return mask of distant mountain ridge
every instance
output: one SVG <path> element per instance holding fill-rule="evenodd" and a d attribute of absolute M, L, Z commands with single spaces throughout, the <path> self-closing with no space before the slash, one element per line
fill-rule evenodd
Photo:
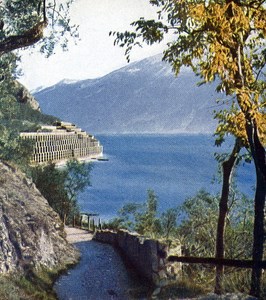
<path fill-rule="evenodd" d="M 34 94 L 40 105 L 43 112 L 57 116 L 64 120 L 72 122 L 92 133 L 204 133 L 213 132 L 217 122 L 213 120 L 213 112 L 217 95 L 214 84 L 209 84 L 198 87 L 197 84 L 200 79 L 187 69 L 180 72 L 179 77 L 175 77 L 169 65 L 161 60 L 161 54 L 133 63 L 100 78 L 77 81 L 62 81 L 55 85 L 39 91 Z"/>

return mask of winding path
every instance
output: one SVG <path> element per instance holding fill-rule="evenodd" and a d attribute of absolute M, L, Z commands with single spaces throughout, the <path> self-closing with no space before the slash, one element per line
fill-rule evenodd
<path fill-rule="evenodd" d="M 139 288 L 139 284 L 126 269 L 118 253 L 110 245 L 102 244 L 92 241 L 92 235 L 83 230 L 72 228 L 66 228 L 68 242 L 75 244 L 75 245 L 80 251 L 81 255 L 81 259 L 79 263 L 65 275 L 62 275 L 56 283 L 54 287 L 59 300 L 108 300 L 112 299 L 117 300 L 126 300 L 135 299 L 130 295 L 132 291 Z"/>

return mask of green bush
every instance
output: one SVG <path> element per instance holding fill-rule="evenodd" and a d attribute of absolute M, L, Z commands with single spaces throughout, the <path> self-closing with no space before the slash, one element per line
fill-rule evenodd
<path fill-rule="evenodd" d="M 52 208 L 57 212 L 64 223 L 71 223 L 74 217 L 79 214 L 79 207 L 77 201 L 78 193 L 83 191 L 85 187 L 90 186 L 90 173 L 92 169 L 92 163 L 81 163 L 74 159 L 67 162 L 66 168 L 57 168 L 55 164 L 51 163 L 47 165 L 32 167 L 30 171 L 30 174 L 36 186 L 47 200 Z"/>
<path fill-rule="evenodd" d="M 137 231 L 139 234 L 166 241 L 172 247 L 177 244 L 182 244 L 182 256 L 211 257 L 215 257 L 215 250 L 217 223 L 219 207 L 219 196 L 213 195 L 201 189 L 194 197 L 186 199 L 183 204 L 176 208 L 170 209 L 160 214 L 157 209 L 158 200 L 153 191 L 148 191 L 148 198 L 143 204 L 129 203 L 123 206 L 118 213 L 118 217 L 112 220 L 104 226 L 113 229 L 124 228 L 130 231 Z M 252 247 L 253 213 L 253 201 L 245 196 L 231 190 L 229 202 L 229 212 L 227 216 L 225 240 L 225 258 L 234 259 L 251 259 Z M 214 266 L 198 264 L 184 264 L 182 270 L 182 275 L 183 283 L 188 281 L 198 290 L 199 285 L 203 291 L 212 291 L 214 286 L 215 270 Z M 239 270 L 235 268 L 225 268 L 225 277 L 227 281 L 225 284 L 225 290 L 229 292 L 235 291 L 246 292 L 250 281 L 250 271 L 246 270 Z M 173 286 L 172 292 L 177 288 Z"/>

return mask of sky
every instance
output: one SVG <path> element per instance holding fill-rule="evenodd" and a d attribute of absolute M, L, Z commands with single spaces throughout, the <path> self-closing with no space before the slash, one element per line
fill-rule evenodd
<path fill-rule="evenodd" d="M 76 0 L 71 8 L 71 15 L 72 23 L 79 25 L 80 42 L 79 40 L 76 46 L 72 41 L 69 45 L 69 49 L 66 53 L 59 49 L 49 59 L 35 49 L 28 49 L 21 52 L 23 53 L 21 67 L 23 74 L 20 80 L 29 90 L 33 90 L 39 87 L 45 87 L 50 86 L 64 79 L 76 80 L 91 79 L 103 76 L 126 65 L 127 63 L 124 53 L 125 49 L 113 45 L 114 38 L 108 35 L 110 31 L 123 31 L 131 29 L 130 23 L 142 17 L 149 18 L 154 18 L 156 15 L 156 9 L 150 5 L 148 0 Z M 133 51 L 131 57 L 132 62 L 163 52 L 164 44 L 152 46 L 136 47 Z"/>

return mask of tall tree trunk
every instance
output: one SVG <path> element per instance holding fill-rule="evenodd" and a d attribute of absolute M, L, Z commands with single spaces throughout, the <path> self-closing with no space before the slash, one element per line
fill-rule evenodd
<path fill-rule="evenodd" d="M 254 214 L 253 251 L 253 257 L 254 265 L 252 271 L 251 283 L 251 287 L 250 294 L 256 297 L 260 297 L 261 288 L 262 270 L 260 264 L 263 259 L 264 229 L 264 214 L 266 195 L 266 167 L 265 150 L 259 139 L 257 126 L 254 120 L 248 122 L 246 127 L 250 146 L 251 150 L 252 156 L 254 160 L 256 172 L 256 189 L 254 203 L 255 214 Z"/>
<path fill-rule="evenodd" d="M 246 132 L 250 148 L 256 171 L 256 189 L 254 201 L 254 219 L 253 242 L 253 250 L 252 255 L 254 263 L 254 266 L 252 270 L 251 287 L 250 294 L 256 297 L 260 297 L 261 286 L 262 270 L 260 266 L 259 266 L 263 258 L 264 230 L 264 214 L 266 191 L 266 168 L 265 149 L 262 144 L 258 135 L 258 129 L 254 115 L 254 111 L 252 111 L 252 101 L 247 101 L 247 98 L 253 96 L 250 94 L 245 92 L 245 80 L 242 63 L 245 57 L 244 53 L 243 46 L 239 45 L 238 52 L 234 53 L 234 57 L 238 59 L 239 63 L 239 71 L 235 78 L 238 83 L 238 89 L 243 91 L 237 95 L 237 100 L 242 112 L 245 116 L 246 126 Z"/>
<path fill-rule="evenodd" d="M 216 243 L 216 258 L 220 259 L 224 259 L 224 236 L 226 224 L 226 217 L 228 213 L 228 201 L 229 197 L 230 187 L 232 176 L 232 172 L 234 168 L 236 162 L 237 156 L 241 149 L 241 143 L 240 139 L 236 138 L 234 147 L 228 159 L 222 163 L 223 180 L 222 185 L 222 189 L 220 201 L 219 206 L 219 213 L 217 226 Z M 215 293 L 220 295 L 223 291 L 224 266 L 220 265 L 216 267 L 216 276 Z"/>

